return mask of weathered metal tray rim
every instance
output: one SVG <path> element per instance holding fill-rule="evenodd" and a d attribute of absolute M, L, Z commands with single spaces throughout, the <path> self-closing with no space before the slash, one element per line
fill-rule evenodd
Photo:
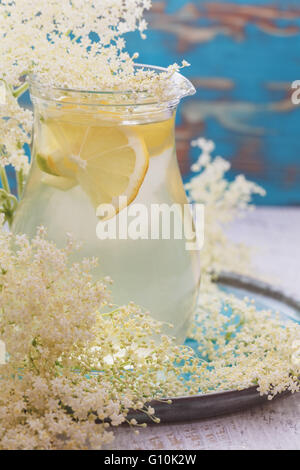
<path fill-rule="evenodd" d="M 251 292 L 264 295 L 270 297 L 283 303 L 299 311 L 300 315 L 300 298 L 296 298 L 295 296 L 287 294 L 282 288 L 270 284 L 261 280 L 256 279 L 249 276 L 241 275 L 236 273 L 228 272 L 222 272 L 218 277 L 216 282 L 233 287 L 249 290 Z"/>

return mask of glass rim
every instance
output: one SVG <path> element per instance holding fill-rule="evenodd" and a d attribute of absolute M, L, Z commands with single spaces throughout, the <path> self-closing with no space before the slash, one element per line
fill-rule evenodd
<path fill-rule="evenodd" d="M 140 106 L 164 104 L 168 104 L 171 106 L 176 106 L 182 98 L 192 95 L 196 92 L 195 88 L 188 78 L 178 72 L 174 72 L 172 77 L 177 78 L 177 84 L 178 88 L 174 95 L 163 99 L 151 99 L 155 97 L 147 90 L 92 90 L 87 90 L 83 88 L 72 88 L 60 86 L 52 86 L 41 82 L 37 76 L 33 74 L 29 74 L 26 79 L 30 89 L 36 89 L 47 93 L 46 100 L 62 103 L 59 98 L 48 96 L 52 92 L 69 93 L 76 96 L 84 95 L 88 96 L 105 97 L 137 96 L 138 98 L 131 102 L 111 103 L 107 104 L 93 103 L 88 103 L 76 102 L 77 105 L 92 106 L 116 106 L 121 107 Z M 168 72 L 168 69 L 163 67 L 137 63 L 133 66 L 137 69 L 143 69 L 153 71 L 159 73 Z M 179 83 L 186 85 L 185 89 L 180 89 Z M 71 101 L 67 101 L 66 104 L 71 104 Z M 173 86 L 176 86 L 175 81 Z"/>

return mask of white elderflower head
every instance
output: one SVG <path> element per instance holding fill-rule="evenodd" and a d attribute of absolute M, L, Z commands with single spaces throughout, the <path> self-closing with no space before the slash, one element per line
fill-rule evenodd
<path fill-rule="evenodd" d="M 183 388 L 177 377 L 174 362 L 179 357 L 186 361 L 190 355 L 188 348 L 175 346 L 172 340 L 164 336 L 158 341 L 150 340 L 163 326 L 133 304 L 110 310 L 109 279 L 95 281 L 92 275 L 95 259 L 84 260 L 80 263 L 71 264 L 72 250 L 77 248 L 73 239 L 69 236 L 64 250 L 59 249 L 46 239 L 45 230 L 41 227 L 31 242 L 25 235 L 14 236 L 0 228 L 0 337 L 9 356 L 8 363 L 0 363 L 0 449 L 73 449 L 100 448 L 112 440 L 111 426 L 117 426 L 126 421 L 129 408 L 144 411 L 152 415 L 155 410 L 144 405 L 155 396 L 182 393 Z"/>
<path fill-rule="evenodd" d="M 24 109 L 19 105 L 16 97 L 7 89 L 7 85 L 2 81 L 3 86 L 6 91 L 4 100 L 0 103 L 0 165 L 4 167 L 10 163 L 17 171 L 22 170 L 27 174 L 29 167 L 28 159 L 25 154 L 23 146 L 25 143 L 29 144 L 31 140 L 32 114 L 31 111 Z"/>
<path fill-rule="evenodd" d="M 210 281 L 212 275 L 216 275 L 222 270 L 250 273 L 250 249 L 244 246 L 231 243 L 224 232 L 224 226 L 243 214 L 251 208 L 250 202 L 254 194 L 265 195 L 265 191 L 256 184 L 247 180 L 243 175 L 239 175 L 230 183 L 226 178 L 226 174 L 230 168 L 230 163 L 218 155 L 215 159 L 211 154 L 215 147 L 213 142 L 200 137 L 192 142 L 192 146 L 200 148 L 201 152 L 197 161 L 192 167 L 193 171 L 198 173 L 185 185 L 190 201 L 205 204 L 205 243 L 201 255 L 201 263 L 204 274 L 201 282 Z"/>
<path fill-rule="evenodd" d="M 143 16 L 145 11 L 151 7 L 151 2 L 147 0 L 28 0 L 16 0 L 12 1 L 0 0 L 0 81 L 1 85 L 0 100 L 0 165 L 12 164 L 18 170 L 28 171 L 28 163 L 23 150 L 23 145 L 29 142 L 32 119 L 31 113 L 20 108 L 16 100 L 26 89 L 27 85 L 24 81 L 28 75 L 33 75 L 45 87 L 63 87 L 90 90 L 131 92 L 131 98 L 135 98 L 137 92 L 142 91 L 152 97 L 169 99 L 178 95 L 179 91 L 187 86 L 183 79 L 181 84 L 172 82 L 175 72 L 189 64 L 184 60 L 181 66 L 174 64 L 168 68 L 166 72 L 158 73 L 142 68 L 135 68 L 136 52 L 131 57 L 126 50 L 124 34 L 138 30 L 144 39 L 147 24 Z M 3 105 L 4 97 L 4 83 L 5 93 L 12 96 Z M 120 94 L 118 98 L 123 100 L 128 96 Z"/>

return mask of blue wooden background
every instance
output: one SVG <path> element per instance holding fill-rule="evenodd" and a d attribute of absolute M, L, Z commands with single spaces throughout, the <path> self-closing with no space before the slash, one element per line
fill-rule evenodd
<path fill-rule="evenodd" d="M 181 102 L 177 119 L 177 151 L 184 180 L 189 180 L 191 164 L 198 155 L 190 147 L 190 140 L 201 135 L 215 141 L 217 153 L 229 159 L 232 165 L 230 179 L 242 172 L 250 179 L 260 183 L 267 191 L 267 197 L 254 199 L 257 204 L 281 205 L 300 205 L 300 107 L 291 103 L 291 83 L 300 77 L 300 0 L 234 0 L 228 1 L 182 0 L 154 1 L 152 10 L 147 14 L 149 28 L 145 42 L 135 33 L 127 35 L 127 45 L 130 52 L 140 52 L 139 62 L 164 66 L 186 59 L 193 65 L 183 71 L 193 82 L 197 90 L 197 94 Z M 27 105 L 28 96 L 23 100 Z"/>
<path fill-rule="evenodd" d="M 177 125 L 177 145 L 181 168 L 185 179 L 189 178 L 189 168 L 196 155 L 190 152 L 189 141 L 196 136 L 202 135 L 215 141 L 217 145 L 217 152 L 232 162 L 231 178 L 239 172 L 245 173 L 247 177 L 263 185 L 267 191 L 267 198 L 257 198 L 256 203 L 273 205 L 280 204 L 300 205 L 300 108 L 291 103 L 291 82 L 300 78 L 300 0 L 233 0 L 229 1 L 179 0 L 154 1 L 152 10 L 148 14 L 149 29 L 146 41 L 142 41 L 134 34 L 128 37 L 129 51 L 140 51 L 140 62 L 165 66 L 173 62 L 180 62 L 183 57 L 193 65 L 184 71 L 197 88 L 197 94 L 183 101 L 180 107 Z"/>

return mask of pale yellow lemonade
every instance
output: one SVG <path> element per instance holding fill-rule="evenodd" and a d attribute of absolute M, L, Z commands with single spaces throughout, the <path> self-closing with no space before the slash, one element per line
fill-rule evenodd
<path fill-rule="evenodd" d="M 174 324 L 172 332 L 179 341 L 183 341 L 197 300 L 200 273 L 198 252 L 186 250 L 186 239 L 161 239 L 120 239 L 117 232 L 116 239 L 98 239 L 96 232 L 97 224 L 106 222 L 96 216 L 97 209 L 102 203 L 112 204 L 115 209 L 115 216 L 117 228 L 121 224 L 126 205 L 119 206 L 119 195 L 129 204 L 143 204 L 149 211 L 149 218 L 152 204 L 188 204 L 176 158 L 174 139 L 174 109 L 164 113 L 136 117 L 101 107 L 86 107 L 62 101 L 61 107 L 35 100 L 35 122 L 33 144 L 33 162 L 24 195 L 17 212 L 13 228 L 14 232 L 27 234 L 33 238 L 37 226 L 44 225 L 47 229 L 48 235 L 60 248 L 65 245 L 67 231 L 84 243 L 74 259 L 97 256 L 99 264 L 94 273 L 98 277 L 109 276 L 113 279 L 112 292 L 114 304 L 121 305 L 133 301 L 149 311 L 156 319 Z"/>

